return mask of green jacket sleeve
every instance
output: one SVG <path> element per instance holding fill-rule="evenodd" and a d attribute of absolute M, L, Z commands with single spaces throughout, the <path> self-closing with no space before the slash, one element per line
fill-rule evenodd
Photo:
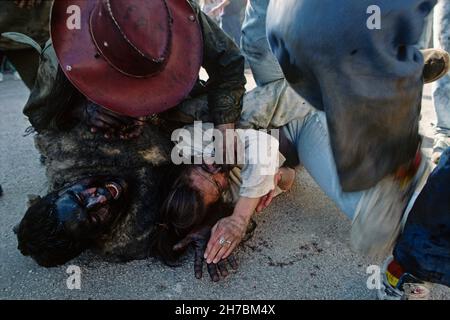
<path fill-rule="evenodd" d="M 242 104 L 246 81 L 244 73 L 245 64 L 245 60 L 238 47 L 220 28 L 216 23 L 205 14 L 194 3 L 193 7 L 197 12 L 198 19 L 202 29 L 204 40 L 204 47 L 203 66 L 209 76 L 207 84 L 208 104 L 213 120 L 216 125 L 228 123 L 234 123 L 239 119 L 242 108 Z"/>
<path fill-rule="evenodd" d="M 55 52 L 50 40 L 49 40 L 46 45 L 41 54 L 39 66 L 35 84 L 31 91 L 27 102 L 24 108 L 23 113 L 27 116 L 29 121 L 35 130 L 39 132 L 46 129 L 49 129 L 55 117 L 55 112 L 49 109 L 47 105 L 49 96 L 54 84 L 58 65 Z"/>

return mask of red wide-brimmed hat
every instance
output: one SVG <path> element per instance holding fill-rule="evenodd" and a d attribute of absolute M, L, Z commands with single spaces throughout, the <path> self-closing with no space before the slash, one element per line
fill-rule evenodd
<path fill-rule="evenodd" d="M 121 114 L 136 117 L 159 113 L 175 106 L 187 96 L 196 82 L 202 62 L 203 44 L 201 29 L 194 10 L 186 0 L 56 0 L 53 6 L 51 16 L 51 38 L 62 70 L 75 87 L 90 100 L 108 109 Z M 76 24 L 79 12 L 81 25 Z"/>

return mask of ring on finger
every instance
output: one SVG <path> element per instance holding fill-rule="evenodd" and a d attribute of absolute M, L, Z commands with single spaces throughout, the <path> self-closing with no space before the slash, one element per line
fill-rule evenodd
<path fill-rule="evenodd" d="M 219 244 L 222 246 L 226 245 L 224 244 L 230 245 L 233 243 L 229 240 L 227 240 L 223 237 L 222 236 L 219 240 Z"/>

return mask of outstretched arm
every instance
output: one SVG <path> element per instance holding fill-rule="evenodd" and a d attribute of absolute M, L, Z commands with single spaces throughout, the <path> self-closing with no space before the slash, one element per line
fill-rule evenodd
<path fill-rule="evenodd" d="M 239 244 L 244 236 L 248 225 L 253 214 L 261 198 L 251 198 L 241 197 L 238 201 L 232 215 L 223 219 L 219 220 L 212 230 L 212 234 L 207 246 L 204 256 L 207 263 L 215 263 L 215 264 L 228 257 Z"/>
<path fill-rule="evenodd" d="M 264 196 L 255 198 L 241 197 L 238 201 L 232 215 L 218 221 L 212 230 L 212 234 L 209 240 L 204 257 L 208 263 L 219 263 L 222 259 L 227 259 L 234 250 L 240 243 L 245 235 L 246 230 L 251 218 L 255 211 L 260 212 L 269 206 L 275 196 L 275 188 Z M 274 185 L 284 191 L 288 191 L 292 186 L 295 179 L 295 169 L 282 167 L 274 177 Z"/>

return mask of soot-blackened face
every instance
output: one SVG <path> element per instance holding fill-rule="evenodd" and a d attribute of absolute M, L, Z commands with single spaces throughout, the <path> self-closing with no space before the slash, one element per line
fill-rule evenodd
<path fill-rule="evenodd" d="M 119 216 L 126 203 L 126 195 L 128 187 L 124 180 L 108 177 L 93 177 L 84 179 L 70 186 L 59 191 L 58 196 L 54 204 L 55 205 L 53 213 L 68 235 L 76 239 L 83 240 L 94 239 L 98 236 L 106 231 Z"/>
<path fill-rule="evenodd" d="M 222 166 L 213 164 L 204 164 L 200 165 L 195 165 L 193 169 L 190 174 L 190 178 L 193 186 L 202 193 L 203 201 L 206 208 L 217 202 L 224 191 L 229 188 L 229 184 L 228 179 L 229 175 L 230 167 L 226 166 Z"/>
<path fill-rule="evenodd" d="M 40 265 L 47 267 L 54 267 L 65 263 L 76 257 L 95 243 L 102 240 L 102 236 L 108 233 L 126 211 L 129 200 L 128 194 L 130 193 L 126 182 L 121 179 L 102 176 L 83 179 L 59 190 L 51 193 L 42 198 L 39 197 L 33 201 L 19 224 L 14 230 L 17 235 L 18 243 L 18 248 L 23 255 L 30 256 Z"/>

